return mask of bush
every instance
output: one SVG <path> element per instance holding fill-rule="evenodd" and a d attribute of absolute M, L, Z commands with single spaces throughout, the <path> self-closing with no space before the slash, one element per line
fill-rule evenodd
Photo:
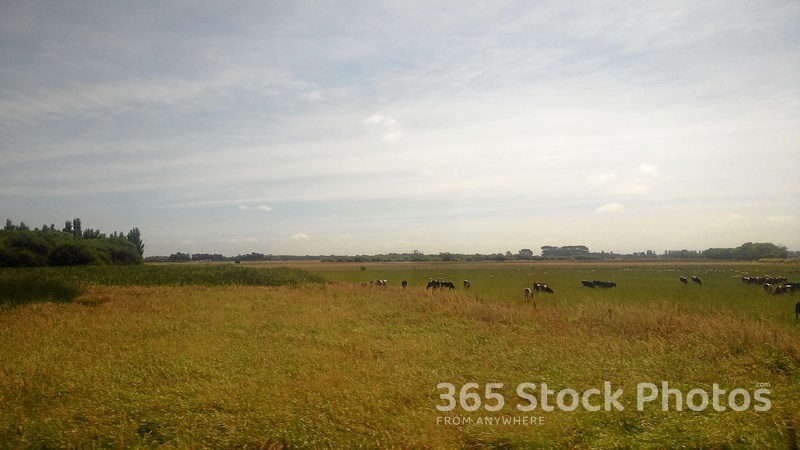
<path fill-rule="evenodd" d="M 54 266 L 72 266 L 79 265 L 100 264 L 103 262 L 95 250 L 85 244 L 74 242 L 64 242 L 56 247 L 51 254 L 50 259 L 50 264 Z"/>
<path fill-rule="evenodd" d="M 112 264 L 117 265 L 139 264 L 143 263 L 143 259 L 136 246 L 125 238 L 116 237 L 106 238 L 86 239 L 59 232 L 33 230 L 6 229 L 0 231 L 0 267 L 26 267 L 92 265 Z"/>

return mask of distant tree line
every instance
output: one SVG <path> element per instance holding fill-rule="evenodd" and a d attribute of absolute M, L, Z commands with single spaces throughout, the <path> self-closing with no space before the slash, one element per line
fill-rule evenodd
<path fill-rule="evenodd" d="M 114 231 L 110 236 L 90 228 L 83 230 L 80 218 L 67 220 L 63 229 L 57 229 L 54 224 L 46 225 L 32 229 L 22 221 L 16 226 L 9 218 L 0 233 L 0 267 L 25 267 L 124 264 L 142 264 L 144 245 L 138 228 L 131 229 L 128 233 Z"/>
<path fill-rule="evenodd" d="M 307 255 L 303 256 L 293 255 L 278 255 L 254 253 L 229 257 L 219 254 L 198 253 L 192 254 L 179 252 L 166 256 L 152 256 L 145 258 L 145 262 L 197 262 L 226 261 L 231 262 L 254 261 L 287 261 L 320 260 L 324 262 L 355 262 L 359 263 L 378 262 L 433 262 L 464 261 L 469 262 L 502 261 L 537 261 L 558 260 L 591 261 L 633 259 L 686 259 L 733 260 L 785 259 L 789 253 L 785 247 L 767 243 L 748 243 L 735 248 L 709 249 L 703 251 L 689 250 L 665 251 L 662 255 L 650 250 L 628 254 L 620 254 L 612 252 L 591 252 L 586 245 L 552 246 L 541 246 L 541 255 L 535 255 L 531 249 L 521 249 L 515 254 L 511 252 L 488 254 L 466 254 L 443 252 L 436 254 L 425 254 L 418 250 L 408 253 L 392 253 L 372 255 Z"/>

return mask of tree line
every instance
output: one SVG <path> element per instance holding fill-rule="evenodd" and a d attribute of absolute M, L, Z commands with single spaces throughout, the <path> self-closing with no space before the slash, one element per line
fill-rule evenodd
<path fill-rule="evenodd" d="M 233 256 L 227 256 L 220 254 L 198 253 L 193 254 L 179 252 L 166 256 L 150 256 L 145 258 L 145 262 L 202 262 L 223 261 L 232 262 L 255 261 L 287 261 L 320 260 L 324 262 L 355 262 L 359 263 L 378 262 L 433 262 L 464 261 L 468 262 L 539 261 L 558 260 L 591 261 L 637 259 L 675 259 L 736 260 L 785 259 L 790 255 L 786 247 L 767 243 L 753 243 L 749 242 L 735 248 L 711 248 L 703 251 L 689 250 L 665 251 L 662 255 L 650 250 L 625 254 L 610 252 L 592 252 L 586 245 L 552 246 L 541 246 L 541 255 L 535 255 L 532 249 L 521 249 L 516 253 L 511 252 L 488 254 L 467 254 L 444 252 L 436 254 L 426 254 L 418 250 L 408 253 L 394 253 L 371 255 L 278 255 L 255 253 Z"/>
<path fill-rule="evenodd" d="M 139 228 L 133 228 L 127 233 L 114 231 L 111 236 L 91 228 L 83 229 L 80 218 L 66 221 L 63 228 L 57 229 L 54 224 L 46 225 L 32 229 L 22 221 L 16 226 L 9 218 L 0 233 L 0 267 L 29 267 L 118 264 L 141 264 L 143 260 L 144 245 Z"/>

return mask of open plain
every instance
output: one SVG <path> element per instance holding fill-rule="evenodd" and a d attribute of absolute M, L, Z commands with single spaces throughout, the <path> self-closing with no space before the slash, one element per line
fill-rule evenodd
<path fill-rule="evenodd" d="M 244 276 L 241 282 L 205 283 L 202 278 L 178 283 L 132 277 L 123 283 L 111 275 L 81 281 L 80 295 L 72 300 L 0 306 L 0 448 L 152 447 L 193 448 L 787 448 L 800 422 L 800 331 L 794 312 L 798 294 L 769 295 L 761 286 L 741 283 L 741 276 L 767 274 L 800 280 L 800 264 L 679 262 L 581 263 L 527 262 L 506 263 L 328 264 L 307 262 L 293 265 L 314 274 L 306 281 L 266 287 Z M 245 272 L 275 265 L 209 265 L 205 270 Z M 522 290 L 546 283 L 554 293 L 535 293 L 526 301 Z M 455 289 L 425 289 L 430 279 L 453 281 Z M 171 265 L 148 265 L 146 275 L 154 279 L 159 270 L 185 270 Z M 586 288 L 581 280 L 614 281 L 614 288 Z M 38 269 L 41 274 L 57 278 L 59 271 Z M 387 280 L 387 287 L 370 285 L 373 280 Z M 107 270 L 136 271 L 140 268 L 120 267 Z"/>

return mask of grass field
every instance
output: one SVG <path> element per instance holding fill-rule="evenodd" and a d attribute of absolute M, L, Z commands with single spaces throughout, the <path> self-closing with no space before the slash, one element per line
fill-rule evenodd
<path fill-rule="evenodd" d="M 788 448 L 792 426 L 800 427 L 800 326 L 796 326 L 793 307 L 798 295 L 769 296 L 761 287 L 741 284 L 741 273 L 799 276 L 799 265 L 735 264 L 490 264 L 304 264 L 298 265 L 331 281 L 323 284 L 315 277 L 281 286 L 258 285 L 248 274 L 238 282 L 204 282 L 205 276 L 156 282 L 162 271 L 206 270 L 212 273 L 253 268 L 151 266 L 141 282 L 112 272 L 83 282 L 74 301 L 36 302 L 0 307 L 0 448 L 156 447 L 199 448 Z M 526 390 L 540 400 L 541 384 L 546 382 L 554 410 L 519 411 L 515 406 L 530 404 L 515 391 L 524 382 L 538 387 Z M 534 295 L 536 306 L 524 300 L 522 290 L 536 282 L 548 283 L 556 293 Z M 637 409 L 637 387 L 648 382 L 659 389 L 658 396 Z M 433 292 L 424 289 L 429 277 L 453 281 L 458 289 Z M 674 394 L 662 411 L 662 381 L 680 392 L 682 408 L 678 410 Z M 580 279 L 616 281 L 616 289 L 582 288 Z M 572 390 L 580 394 L 596 388 L 600 392 L 570 411 Z M 606 381 L 622 408 L 603 408 Z M 449 412 L 436 409 L 450 404 L 441 382 L 453 384 L 455 405 Z M 700 275 L 704 285 L 678 283 L 678 276 Z M 702 393 L 707 393 L 709 404 L 691 411 L 686 397 L 692 390 L 692 405 L 701 404 Z M 389 279 L 389 288 L 360 286 L 374 279 Z M 714 385 L 727 392 L 718 397 L 722 412 L 712 406 Z M 767 390 L 768 407 L 755 396 L 758 390 Z M 460 288 L 463 278 L 472 282 L 469 292 Z M 400 289 L 400 280 L 408 280 L 409 289 Z M 505 404 L 496 410 L 498 393 Z M 476 396 L 482 405 L 472 412 Z M 752 402 L 742 409 L 745 394 Z M 54 280 L 59 273 L 42 272 Z M 739 388 L 731 403 L 727 395 Z M 565 392 L 560 406 L 556 394 Z"/>

